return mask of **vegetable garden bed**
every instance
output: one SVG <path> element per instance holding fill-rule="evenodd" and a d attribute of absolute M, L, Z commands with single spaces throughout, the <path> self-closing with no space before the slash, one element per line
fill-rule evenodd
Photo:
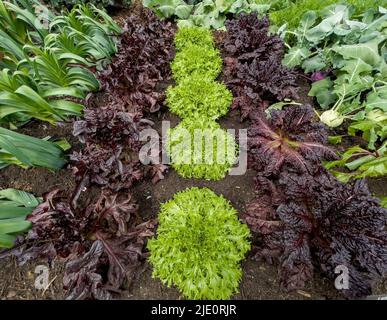
<path fill-rule="evenodd" d="M 66 99 L 72 112 L 51 115 L 44 119 L 33 113 L 3 117 L 2 126 L 42 140 L 48 137 L 62 155 L 66 151 L 70 156 L 69 164 L 55 171 L 29 164 L 27 169 L 13 165 L 0 169 L 0 190 L 14 188 L 43 198 L 27 219 L 33 225 L 28 233 L 21 232 L 13 247 L 0 253 L 0 297 L 6 299 L 115 299 L 179 299 L 188 298 L 277 299 L 336 299 L 361 297 L 386 293 L 387 247 L 386 221 L 387 213 L 376 197 L 387 198 L 385 142 L 386 133 L 385 66 L 385 39 L 379 41 L 371 59 L 367 60 L 367 54 L 349 52 L 340 59 L 311 40 L 314 35 L 347 46 L 358 39 L 336 39 L 345 33 L 341 28 L 361 28 L 360 15 L 365 9 L 354 1 L 356 22 L 340 16 L 352 11 L 343 4 L 330 7 L 336 20 L 319 7 L 312 5 L 303 16 L 287 28 L 280 23 L 284 8 L 276 1 L 244 1 L 245 10 L 218 5 L 216 15 L 209 20 L 201 12 L 201 1 L 191 5 L 176 0 L 173 5 L 154 5 L 161 1 L 144 1 L 153 11 L 136 2 L 115 17 L 122 29 L 107 20 L 110 29 L 99 39 L 111 49 L 99 56 L 90 48 L 84 59 L 69 57 L 68 69 L 79 64 L 83 70 L 78 85 L 61 83 L 66 88 L 76 86 L 76 93 L 67 89 L 53 98 L 46 98 L 47 87 L 60 85 L 51 78 L 43 81 L 34 73 L 35 89 L 49 103 L 60 98 Z M 228 175 L 231 165 L 179 163 L 182 155 L 167 148 L 173 165 L 139 162 L 139 152 L 144 143 L 139 141 L 140 131 L 154 128 L 162 136 L 162 125 L 166 120 L 172 128 L 198 128 L 247 130 L 248 170 L 240 175 Z M 187 275 L 174 274 L 173 260 L 168 266 L 168 251 L 174 251 L 176 240 L 191 231 L 179 248 Z M 349 267 L 351 288 L 342 294 L 334 286 L 334 269 L 338 264 Z M 203 240 L 202 250 L 213 253 L 206 266 L 194 268 L 203 264 L 186 257 L 185 252 Z M 369 36 L 386 34 L 387 11 L 377 7 L 363 19 L 382 22 Z M 34 269 L 39 265 L 49 265 L 51 283 L 44 290 L 36 289 Z M 338 125 L 322 116 L 333 104 L 344 116 Z M 203 227 L 194 218 L 211 212 L 217 207 L 219 226 L 208 217 Z M 324 36 L 318 28 L 325 18 L 340 31 Z M 348 79 L 346 72 L 351 72 L 352 58 L 374 67 L 363 66 Z M 222 268 L 216 265 L 216 255 L 225 249 L 235 261 L 224 255 Z M 173 209 L 182 191 L 188 191 L 187 199 L 181 196 L 180 213 Z M 212 189 L 198 202 L 189 203 L 190 197 L 199 197 L 205 188 Z M 166 133 L 171 141 L 180 139 L 178 130 L 174 129 Z M 358 113 L 347 105 L 348 101 L 365 107 Z M 363 88 L 365 77 L 373 75 L 373 86 Z M 348 96 L 345 88 L 355 82 L 355 93 Z M 238 155 L 244 151 L 241 146 L 224 153 Z M 303 26 L 311 30 L 308 38 L 300 35 Z M 165 246 L 170 246 L 163 257 L 155 253 Z M 224 238 L 217 244 L 219 230 L 224 230 Z M 376 118 L 371 120 L 368 113 L 378 109 Z M 78 104 L 84 106 L 82 115 L 74 109 Z M 308 6 L 308 1 L 294 1 L 295 5 Z M 351 163 L 366 156 L 359 166 Z M 100 85 L 99 91 L 92 87 L 96 80 Z M 347 152 L 347 161 L 337 161 Z M 206 235 L 195 231 L 206 229 Z M 329 79 L 329 89 L 323 82 Z M 203 278 L 205 285 L 196 283 Z M 195 187 L 202 188 L 194 195 Z"/>

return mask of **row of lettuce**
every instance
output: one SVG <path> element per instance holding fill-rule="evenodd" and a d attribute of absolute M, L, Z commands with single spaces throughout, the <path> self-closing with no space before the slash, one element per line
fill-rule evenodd
<path fill-rule="evenodd" d="M 214 46 L 214 42 L 210 31 L 206 29 L 190 27 L 182 27 L 177 33 L 175 39 L 176 56 L 171 65 L 172 73 L 177 85 L 173 87 L 169 87 L 166 94 L 166 102 L 171 112 L 179 116 L 183 121 L 169 132 L 167 148 L 171 158 L 172 167 L 184 178 L 201 178 L 209 180 L 218 180 L 224 178 L 236 161 L 236 147 L 234 138 L 221 128 L 215 121 L 229 112 L 232 101 L 232 94 L 224 84 L 216 81 L 222 69 L 222 60 L 219 52 Z M 207 150 L 203 148 L 197 149 L 198 145 L 206 147 L 206 141 L 213 141 L 213 150 Z"/>
<path fill-rule="evenodd" d="M 252 232 L 255 258 L 260 261 L 278 262 L 281 287 L 290 291 L 304 288 L 316 273 L 322 274 L 333 282 L 335 277 L 335 269 L 339 266 L 347 268 L 349 275 L 349 287 L 340 292 L 348 298 L 361 297 L 371 294 L 373 286 L 387 270 L 386 251 L 387 235 L 385 228 L 387 210 L 381 207 L 379 200 L 372 196 L 364 179 L 342 183 L 323 166 L 323 162 L 337 159 L 337 154 L 328 144 L 328 127 L 321 122 L 310 105 L 297 103 L 288 105 L 278 104 L 274 108 L 272 104 L 285 98 L 297 99 L 297 94 L 301 94 L 295 71 L 285 67 L 281 64 L 285 49 L 284 43 L 278 36 L 269 34 L 269 22 L 267 18 L 260 19 L 254 14 L 241 14 L 238 18 L 226 22 L 227 32 L 222 46 L 222 55 L 226 63 L 223 74 L 226 83 L 233 93 L 235 108 L 240 108 L 248 119 L 248 148 L 249 168 L 256 170 L 255 185 L 256 198 L 249 204 L 242 216 Z"/>
<path fill-rule="evenodd" d="M 240 263 L 250 248 L 250 233 L 247 226 L 239 221 L 237 212 L 226 199 L 207 188 L 191 188 L 174 195 L 173 199 L 161 205 L 161 210 L 158 216 L 159 224 L 157 231 L 157 239 L 151 239 L 147 246 L 150 251 L 149 260 L 153 267 L 153 276 L 158 277 L 168 286 L 175 285 L 188 299 L 229 299 L 238 289 L 242 274 Z M 169 131 L 167 139 L 167 151 L 171 158 L 172 166 L 181 177 L 211 180 L 219 180 L 225 177 L 236 160 L 236 147 L 234 138 L 221 128 L 216 120 L 227 113 L 232 103 L 232 94 L 224 84 L 216 81 L 222 69 L 222 61 L 219 50 L 215 49 L 214 39 L 208 29 L 196 27 L 181 27 L 177 32 L 174 40 L 176 55 L 170 66 L 177 86 L 167 88 L 166 103 L 170 110 L 181 118 L 182 122 Z"/>

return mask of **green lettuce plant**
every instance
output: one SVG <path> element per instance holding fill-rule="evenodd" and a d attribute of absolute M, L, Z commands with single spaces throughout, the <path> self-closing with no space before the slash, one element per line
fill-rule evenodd
<path fill-rule="evenodd" d="M 232 94 L 223 83 L 215 82 L 213 80 L 196 75 L 196 76 L 187 78 L 181 81 L 177 86 L 168 88 L 166 101 L 171 112 L 172 112 L 184 119 L 199 116 L 214 120 L 219 118 L 228 112 L 233 99 Z"/>
<path fill-rule="evenodd" d="M 237 148 L 234 137 L 229 133 L 222 129 L 219 124 L 206 118 L 187 118 L 181 122 L 178 126 L 170 130 L 167 139 L 167 151 L 170 156 L 172 166 L 183 178 L 194 178 L 212 180 L 219 180 L 224 178 L 236 162 L 237 154 Z"/>
<path fill-rule="evenodd" d="M 339 160 L 328 162 L 325 165 L 326 168 L 331 170 L 331 171 L 341 182 L 347 182 L 351 179 L 359 179 L 369 177 L 382 177 L 387 175 L 387 142 L 386 140 L 378 150 L 372 151 L 367 150 L 358 146 L 348 148 L 342 155 L 341 159 Z M 339 167 L 350 170 L 350 172 L 338 171 L 334 168 L 341 168 Z"/>
<path fill-rule="evenodd" d="M 174 43 L 176 50 L 179 51 L 183 50 L 189 45 L 197 45 L 203 48 L 211 49 L 214 48 L 214 41 L 211 32 L 207 29 L 200 27 L 181 27 L 178 31 L 175 36 Z"/>
<path fill-rule="evenodd" d="M 148 248 L 150 252 L 149 261 L 153 267 L 153 277 L 159 277 L 164 284 L 177 286 L 187 299 L 228 299 L 237 291 L 242 274 L 240 263 L 250 248 L 250 235 L 248 227 L 240 222 L 236 211 L 224 197 L 218 195 L 206 188 L 192 188 L 175 194 L 173 199 L 161 205 L 159 216 L 158 236 L 148 241 Z"/>
<path fill-rule="evenodd" d="M 174 79 L 178 82 L 188 77 L 192 76 L 199 75 L 204 78 L 204 77 L 210 80 L 215 80 L 220 73 L 222 68 L 222 61 L 220 54 L 218 50 L 213 48 L 207 48 L 197 45 L 187 44 L 176 56 L 172 63 L 171 62 L 171 67 Z"/>

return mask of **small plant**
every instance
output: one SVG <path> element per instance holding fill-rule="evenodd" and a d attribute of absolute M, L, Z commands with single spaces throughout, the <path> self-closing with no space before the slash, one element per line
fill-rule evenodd
<path fill-rule="evenodd" d="M 170 130 L 167 142 L 167 149 L 171 157 L 172 166 L 183 178 L 202 178 L 210 180 L 219 180 L 224 178 L 236 161 L 236 157 L 237 149 L 234 137 L 225 131 L 215 122 L 204 118 L 200 119 L 187 119 L 182 122 L 176 127 Z"/>
<path fill-rule="evenodd" d="M 171 65 L 171 67 L 174 79 L 178 82 L 183 80 L 188 77 L 199 75 L 204 78 L 211 80 L 215 80 L 220 73 L 222 68 L 222 60 L 218 50 L 213 48 L 204 48 L 200 45 L 196 45 L 188 44 L 184 49 L 177 54 L 174 60 Z"/>
<path fill-rule="evenodd" d="M 148 248 L 151 253 L 149 260 L 153 267 L 153 277 L 159 277 L 167 286 L 176 285 L 188 299 L 229 299 L 231 295 L 237 291 L 242 272 L 239 265 L 250 248 L 249 240 L 250 236 L 248 228 L 239 221 L 236 211 L 227 200 L 208 189 L 192 188 L 176 194 L 173 199 L 161 205 L 159 217 L 158 237 L 148 241 Z"/>
<path fill-rule="evenodd" d="M 368 177 L 382 177 L 387 175 L 387 142 L 386 140 L 379 149 L 375 151 L 370 151 L 360 147 L 360 146 L 349 147 L 342 155 L 341 159 L 335 161 L 327 162 L 325 166 L 328 169 L 342 182 L 347 182 L 351 179 L 360 179 Z M 352 171 L 348 173 L 346 172 L 333 170 L 337 167 L 343 167 Z"/>
<path fill-rule="evenodd" d="M 215 120 L 226 114 L 228 111 L 232 102 L 232 95 L 225 85 L 199 76 L 194 76 L 186 79 L 182 81 L 175 87 L 168 88 L 167 93 L 167 101 L 170 111 L 182 118 L 191 118 L 198 115 Z"/>
<path fill-rule="evenodd" d="M 32 226 L 31 222 L 26 220 L 27 215 L 31 213 L 40 202 L 40 200 L 29 193 L 20 190 L 12 189 L 5 189 L 0 191 L 0 248 L 10 248 L 13 246 L 17 236 L 26 231 Z"/>
<path fill-rule="evenodd" d="M 192 45 L 197 45 L 203 48 L 212 49 L 214 46 L 214 41 L 211 32 L 207 29 L 199 27 L 180 27 L 176 35 L 174 42 L 176 50 L 180 51 L 184 50 L 187 46 Z"/>
<path fill-rule="evenodd" d="M 0 127 L 0 169 L 12 164 L 27 168 L 33 166 L 39 166 L 54 170 L 61 169 L 67 162 L 67 160 L 63 152 L 69 148 L 68 143 L 64 141 L 60 141 L 56 143 L 51 142 L 44 139 L 39 139 L 26 135 L 25 135 Z"/>

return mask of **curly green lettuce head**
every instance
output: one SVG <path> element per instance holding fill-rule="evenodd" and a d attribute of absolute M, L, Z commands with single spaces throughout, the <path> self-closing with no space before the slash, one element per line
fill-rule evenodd
<path fill-rule="evenodd" d="M 184 50 L 187 46 L 192 45 L 196 45 L 202 48 L 210 49 L 214 48 L 214 42 L 211 31 L 207 29 L 201 27 L 197 27 L 191 26 L 193 27 L 183 27 L 179 28 L 178 32 L 176 33 L 174 42 L 176 50 L 179 51 Z"/>
<path fill-rule="evenodd" d="M 240 263 L 250 248 L 250 233 L 248 227 L 240 222 L 236 211 L 223 196 L 219 196 L 207 188 L 192 188 L 176 194 L 173 199 L 161 205 L 159 217 L 158 237 L 152 239 L 147 243 L 150 254 L 149 260 L 153 268 L 153 277 L 159 277 L 164 284 L 177 286 L 187 299 L 229 299 L 232 294 L 237 292 L 242 273 Z"/>
<path fill-rule="evenodd" d="M 218 50 L 213 48 L 207 48 L 196 45 L 189 44 L 181 51 L 176 54 L 175 58 L 171 64 L 171 67 L 174 79 L 178 82 L 182 81 L 186 78 L 194 75 L 198 75 L 204 78 L 215 80 L 220 73 L 222 68 L 222 61 L 220 54 Z"/>
<path fill-rule="evenodd" d="M 186 79 L 174 87 L 168 87 L 166 95 L 167 95 L 166 102 L 171 112 L 174 113 L 183 119 L 195 117 L 206 117 L 215 120 L 228 113 L 230 107 L 233 99 L 232 94 L 223 83 L 215 82 L 209 79 L 197 76 Z"/>
<path fill-rule="evenodd" d="M 237 146 L 234 137 L 226 131 L 221 128 L 216 122 L 203 118 L 195 118 L 193 119 L 187 119 L 183 121 L 177 126 L 169 131 L 166 145 L 168 154 L 170 155 L 172 167 L 184 178 L 193 178 L 211 180 L 219 180 L 224 178 L 229 172 L 236 161 L 237 157 Z"/>

